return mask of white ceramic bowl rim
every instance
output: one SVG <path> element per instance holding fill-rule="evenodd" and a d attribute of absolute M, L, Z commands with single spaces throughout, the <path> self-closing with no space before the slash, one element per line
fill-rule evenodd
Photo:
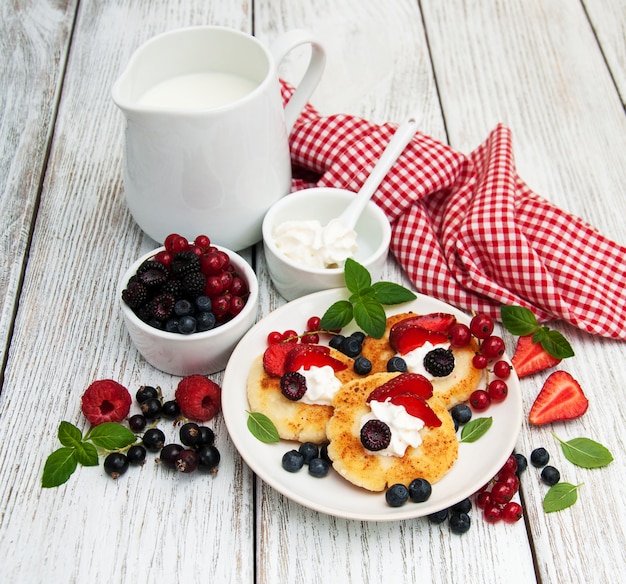
<path fill-rule="evenodd" d="M 293 268 L 315 274 L 320 274 L 336 275 L 344 273 L 344 267 L 334 268 L 319 268 L 306 266 L 296 262 L 282 253 L 275 245 L 269 232 L 271 220 L 273 216 L 281 206 L 281 202 L 290 197 L 296 197 L 315 196 L 315 193 L 325 192 L 326 193 L 332 192 L 349 194 L 355 196 L 355 192 L 349 190 L 332 187 L 311 187 L 287 195 L 276 203 L 266 214 L 263 224 L 263 228 L 264 242 L 275 255 L 287 265 Z M 391 227 L 387 218 L 382 209 L 371 200 L 366 207 L 371 209 L 374 214 L 385 220 L 381 222 L 383 226 L 383 236 L 379 245 L 372 254 L 360 263 L 366 263 L 370 258 L 379 257 L 389 247 L 389 237 L 387 237 L 387 232 L 391 233 Z"/>
<path fill-rule="evenodd" d="M 147 253 L 134 262 L 124 274 L 119 283 L 117 295 L 123 312 L 134 324 L 144 331 L 156 337 L 170 340 L 175 339 L 182 343 L 186 343 L 216 337 L 237 325 L 237 321 L 255 308 L 258 296 L 258 281 L 252 268 L 245 259 L 235 252 L 218 245 L 213 245 L 219 250 L 227 253 L 237 272 L 245 276 L 249 291 L 249 295 L 241 312 L 225 323 L 208 330 L 189 334 L 174 333 L 155 328 L 142 321 L 122 299 L 121 294 L 131 276 L 135 274 L 139 266 L 145 261 L 166 248 L 161 247 Z"/>

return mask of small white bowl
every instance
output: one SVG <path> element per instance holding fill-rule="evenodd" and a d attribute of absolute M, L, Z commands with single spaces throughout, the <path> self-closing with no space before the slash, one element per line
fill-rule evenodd
<path fill-rule="evenodd" d="M 244 307 L 240 313 L 227 322 L 210 330 L 186 335 L 160 330 L 149 325 L 141 320 L 122 299 L 122 291 L 142 263 L 163 249 L 159 248 L 138 259 L 125 273 L 119 281 L 117 295 L 125 324 L 134 345 L 147 362 L 156 368 L 167 373 L 180 376 L 195 374 L 211 374 L 224 369 L 232 352 L 239 341 L 255 322 L 258 308 L 258 281 L 254 272 L 250 266 L 241 256 L 230 250 L 219 246 L 214 246 L 228 254 L 235 271 L 246 281 L 249 289 L 249 295 Z"/>
<path fill-rule="evenodd" d="M 263 240 L 266 260 L 272 281 L 277 290 L 285 299 L 290 300 L 322 290 L 345 287 L 344 268 L 313 268 L 299 264 L 284 255 L 275 245 L 273 235 L 274 228 L 285 221 L 318 219 L 324 226 L 333 218 L 337 218 L 357 194 L 353 192 L 341 189 L 320 187 L 307 189 L 287 195 L 274 204 L 266 214 L 262 226 Z M 367 268 L 372 277 L 372 281 L 376 281 L 382 273 L 388 254 L 391 237 L 391 227 L 383 211 L 374 202 L 369 201 L 355 227 L 358 249 L 353 259 Z"/>

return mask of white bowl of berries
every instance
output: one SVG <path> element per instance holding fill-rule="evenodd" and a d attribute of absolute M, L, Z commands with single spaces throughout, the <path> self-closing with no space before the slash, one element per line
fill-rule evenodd
<path fill-rule="evenodd" d="M 175 375 L 210 374 L 224 369 L 235 346 L 256 320 L 258 307 L 258 281 L 252 268 L 239 254 L 211 243 L 206 235 L 199 236 L 192 242 L 177 234 L 171 234 L 165 240 L 163 246 L 140 257 L 122 276 L 118 285 L 118 296 L 124 321 L 132 342 L 146 361 L 159 370 Z"/>

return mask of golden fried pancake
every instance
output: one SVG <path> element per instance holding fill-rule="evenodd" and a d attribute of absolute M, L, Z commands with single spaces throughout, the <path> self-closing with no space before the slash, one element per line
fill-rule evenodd
<path fill-rule="evenodd" d="M 329 405 L 316 405 L 305 403 L 301 401 L 292 401 L 284 397 L 280 388 L 280 378 L 269 376 L 265 371 L 263 365 L 263 356 L 261 355 L 253 363 L 247 380 L 247 394 L 250 407 L 252 411 L 263 413 L 272 420 L 278 431 L 280 438 L 302 442 L 310 441 L 319 444 L 326 441 L 326 425 L 333 412 L 333 407 Z M 346 369 L 334 373 L 341 383 L 345 383 L 358 376 L 354 372 L 352 359 L 333 349 L 330 349 L 330 356 L 346 364 Z"/>
<path fill-rule="evenodd" d="M 472 360 L 478 349 L 477 342 L 473 339 L 467 347 L 452 349 L 455 359 L 455 366 L 453 372 L 446 377 L 431 379 L 435 396 L 439 397 L 449 409 L 459 403 L 468 401 L 470 394 L 476 389 L 483 373 L 472 365 Z M 415 313 L 402 313 L 387 317 L 387 325 L 384 335 L 379 339 L 367 336 L 364 341 L 362 355 L 372 361 L 372 373 L 387 371 L 387 361 L 397 354 L 389 343 L 389 334 L 393 324 L 416 315 Z"/>
<path fill-rule="evenodd" d="M 423 443 L 416 448 L 409 446 L 402 457 L 372 453 L 364 448 L 360 440 L 361 418 L 371 411 L 365 399 L 373 390 L 399 373 L 379 373 L 360 379 L 356 379 L 344 385 L 337 393 L 333 401 L 334 412 L 327 425 L 326 433 L 329 440 L 328 453 L 333 463 L 333 468 L 346 479 L 357 486 L 373 491 L 381 491 L 396 483 L 404 483 L 407 487 L 414 478 L 423 478 L 433 484 L 448 472 L 458 457 L 458 441 L 455 434 L 454 423 L 443 402 L 435 396 L 426 401 L 442 422 L 440 427 L 424 427 L 420 432 Z"/>

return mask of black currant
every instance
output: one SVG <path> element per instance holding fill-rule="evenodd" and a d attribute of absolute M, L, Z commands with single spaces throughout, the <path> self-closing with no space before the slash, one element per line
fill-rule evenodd
<path fill-rule="evenodd" d="M 141 386 L 136 394 L 136 401 L 140 404 L 149 399 L 154 398 L 158 398 L 159 396 L 158 390 L 154 387 L 150 386 Z"/>
<path fill-rule="evenodd" d="M 215 435 L 213 430 L 206 426 L 199 426 L 199 432 L 200 436 L 199 445 L 213 445 L 215 439 Z"/>
<path fill-rule="evenodd" d="M 206 470 L 213 471 L 216 469 L 219 464 L 221 458 L 219 450 L 213 445 L 204 445 L 197 451 L 198 457 L 199 466 Z"/>
<path fill-rule="evenodd" d="M 106 473 L 110 475 L 114 479 L 116 479 L 127 471 L 129 464 L 128 458 L 124 454 L 116 452 L 108 454 L 104 461 L 104 468 Z"/>
<path fill-rule="evenodd" d="M 135 414 L 128 419 L 129 428 L 135 433 L 142 432 L 145 428 L 147 424 L 147 419 L 141 414 Z"/>
<path fill-rule="evenodd" d="M 150 428 L 144 433 L 142 441 L 147 450 L 155 452 L 162 449 L 165 443 L 165 435 L 161 429 L 157 428 Z"/>
<path fill-rule="evenodd" d="M 140 404 L 140 408 L 142 412 L 146 419 L 152 420 L 160 416 L 162 411 L 161 401 L 157 398 L 148 398 Z"/>
<path fill-rule="evenodd" d="M 137 464 L 141 464 L 145 461 L 146 455 L 146 448 L 141 445 L 132 445 L 128 450 L 126 454 L 129 463 L 137 465 Z"/>
<path fill-rule="evenodd" d="M 160 450 L 159 460 L 171 466 L 174 466 L 177 459 L 184 448 L 182 445 L 174 443 L 169 443 Z"/>
<path fill-rule="evenodd" d="M 179 471 L 185 473 L 190 473 L 195 471 L 198 469 L 199 461 L 199 457 L 195 450 L 188 449 L 183 449 L 179 454 L 175 462 L 175 468 Z"/>
<path fill-rule="evenodd" d="M 194 446 L 199 442 L 201 438 L 198 424 L 191 422 L 187 422 L 181 426 L 179 433 L 181 442 L 187 446 Z"/>
<path fill-rule="evenodd" d="M 170 400 L 163 403 L 161 410 L 162 415 L 167 418 L 172 419 L 177 417 L 181 415 L 180 406 L 176 400 Z"/>

